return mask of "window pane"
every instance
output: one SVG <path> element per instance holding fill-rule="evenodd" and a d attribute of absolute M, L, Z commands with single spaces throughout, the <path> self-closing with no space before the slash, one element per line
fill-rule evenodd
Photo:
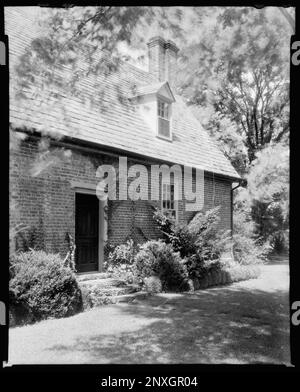
<path fill-rule="evenodd" d="M 169 119 L 169 104 L 168 104 L 164 102 L 158 101 L 157 109 L 158 111 L 158 116 L 163 118 L 167 120 Z"/>
<path fill-rule="evenodd" d="M 162 210 L 165 215 L 176 219 L 177 212 L 176 209 L 176 204 L 174 198 L 175 190 L 175 186 L 171 177 L 171 184 L 166 183 L 162 183 Z"/>
<path fill-rule="evenodd" d="M 170 138 L 170 124 L 168 120 L 164 119 L 159 117 L 158 120 L 158 134 L 161 136 L 165 137 Z"/>
<path fill-rule="evenodd" d="M 173 200 L 174 200 L 174 185 L 171 185 L 170 190 L 170 199 Z"/>

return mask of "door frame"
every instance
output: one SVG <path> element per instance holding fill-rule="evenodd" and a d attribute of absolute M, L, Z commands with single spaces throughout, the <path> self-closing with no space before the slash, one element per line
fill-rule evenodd
<path fill-rule="evenodd" d="M 107 217 L 105 212 L 105 208 L 107 203 L 106 201 L 102 201 L 98 199 L 99 203 L 98 232 L 98 271 L 92 271 L 87 273 L 93 273 L 102 272 L 103 270 L 104 252 L 104 248 L 107 241 Z M 96 185 L 94 184 L 85 183 L 81 182 L 71 181 L 71 187 L 74 191 L 74 227 L 75 239 L 77 234 L 75 233 L 76 227 L 75 223 L 76 217 L 76 194 L 84 194 L 95 195 L 97 198 L 96 191 Z M 84 274 L 87 272 L 80 272 L 77 274 Z"/>

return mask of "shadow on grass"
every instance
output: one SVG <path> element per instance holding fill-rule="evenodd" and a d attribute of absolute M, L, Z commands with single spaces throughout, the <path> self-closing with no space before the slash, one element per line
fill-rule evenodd
<path fill-rule="evenodd" d="M 161 295 L 157 295 L 150 297 L 146 300 L 130 304 L 113 305 L 118 308 L 120 314 L 116 319 L 116 323 L 122 323 L 122 317 L 130 315 L 136 324 L 133 332 L 127 327 L 126 332 L 97 334 L 88 338 L 78 337 L 72 345 L 60 345 L 52 346 L 50 350 L 55 350 L 59 354 L 67 354 L 73 352 L 82 353 L 89 363 L 284 363 L 288 364 L 290 360 L 289 347 L 289 316 L 288 293 L 284 290 L 276 290 L 268 292 L 262 290 L 239 287 L 235 285 L 209 289 L 192 293 Z M 145 319 L 149 321 L 145 325 Z"/>

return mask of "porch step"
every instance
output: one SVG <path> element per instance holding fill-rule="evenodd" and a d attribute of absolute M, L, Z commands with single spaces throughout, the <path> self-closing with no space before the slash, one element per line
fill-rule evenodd
<path fill-rule="evenodd" d="M 79 281 L 79 285 L 84 286 L 94 287 L 95 286 L 103 288 L 103 289 L 111 287 L 122 287 L 126 286 L 126 283 L 123 281 L 116 279 L 112 278 L 108 278 L 104 279 L 105 278 L 99 278 L 101 279 L 96 279 Z"/>
<path fill-rule="evenodd" d="M 100 296 L 104 296 L 111 297 L 113 298 L 117 296 L 126 295 L 132 293 L 132 292 L 131 288 L 125 287 L 118 288 L 116 287 L 102 288 L 96 287 L 96 290 L 94 291 L 93 292 L 100 297 Z M 90 291 L 91 288 L 88 288 L 88 291 Z"/>
<path fill-rule="evenodd" d="M 134 301 L 141 300 L 145 299 L 149 297 L 149 293 L 144 292 L 140 291 L 141 292 L 136 292 L 125 294 L 121 294 L 117 296 L 114 297 L 115 303 L 129 303 Z"/>
<path fill-rule="evenodd" d="M 93 275 L 93 279 L 84 279 L 82 280 L 78 279 L 78 283 L 81 289 L 83 298 L 84 308 L 88 308 L 97 306 L 101 306 L 106 304 L 120 302 L 124 296 L 123 302 L 125 300 L 126 296 L 130 295 L 138 291 L 138 287 L 134 285 L 127 285 L 124 281 L 112 278 L 105 278 L 103 276 L 96 278 Z"/>
<path fill-rule="evenodd" d="M 106 273 L 102 272 L 92 272 L 88 273 L 79 273 L 77 274 L 77 278 L 78 282 L 90 281 L 94 280 L 105 279 L 109 278 L 110 275 Z"/>

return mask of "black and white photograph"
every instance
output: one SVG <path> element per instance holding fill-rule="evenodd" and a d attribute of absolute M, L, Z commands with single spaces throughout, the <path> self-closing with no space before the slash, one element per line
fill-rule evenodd
<path fill-rule="evenodd" d="M 36 6 L 4 6 L 4 32 L 9 41 L 9 248 L 8 360 L 4 366 L 27 365 L 157 364 L 268 365 L 291 366 L 290 321 L 289 217 L 290 181 L 290 88 L 291 37 L 295 34 L 295 8 L 291 6 L 111 6 L 99 5 Z M 197 379 L 188 379 L 179 377 L 165 381 L 172 386 L 196 386 Z M 133 388 L 135 380 L 128 379 L 122 386 L 112 375 L 101 385 Z"/>

